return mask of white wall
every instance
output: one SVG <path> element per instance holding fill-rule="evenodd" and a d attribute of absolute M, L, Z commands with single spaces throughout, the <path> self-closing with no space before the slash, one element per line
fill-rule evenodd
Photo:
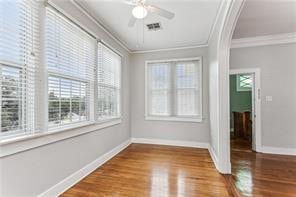
<path fill-rule="evenodd" d="M 296 102 L 296 43 L 292 44 L 274 45 L 256 47 L 240 48 L 232 49 L 230 56 L 230 69 L 247 68 L 261 68 L 261 93 L 262 125 L 262 145 L 265 146 L 279 148 L 296 148 Z M 266 102 L 266 96 L 272 96 L 273 98 L 272 102 Z"/>
<path fill-rule="evenodd" d="M 131 60 L 131 98 L 131 105 L 132 121 L 131 123 L 132 137 L 137 138 L 149 138 L 167 140 L 192 141 L 196 142 L 209 143 L 209 127 L 208 104 L 208 71 L 207 48 L 196 48 L 194 49 L 186 49 L 169 51 L 155 52 L 151 53 L 133 54 Z M 203 115 L 205 119 L 203 122 L 199 123 L 180 122 L 162 121 L 153 121 L 144 119 L 145 109 L 145 61 L 150 60 L 156 60 L 180 58 L 200 57 L 201 55 L 203 59 Z"/>
<path fill-rule="evenodd" d="M 65 178 L 83 167 L 123 142 L 130 138 L 129 94 L 129 71 L 130 73 L 129 63 L 130 55 L 92 22 L 77 9 L 68 1 L 55 1 L 58 5 L 92 31 L 97 35 L 123 54 L 123 76 L 122 80 L 123 95 L 122 99 L 123 109 L 123 120 L 121 124 L 107 128 L 57 142 L 1 158 L 0 163 L 0 169 L 1 179 L 0 177 L 1 189 L 0 196 L 10 197 L 19 196 L 25 197 L 28 196 L 35 196 L 45 191 Z"/>

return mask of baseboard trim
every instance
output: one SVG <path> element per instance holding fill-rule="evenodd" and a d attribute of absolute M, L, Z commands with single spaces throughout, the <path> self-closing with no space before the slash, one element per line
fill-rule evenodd
<path fill-rule="evenodd" d="M 296 148 L 284 148 L 274 147 L 266 146 L 262 146 L 260 150 L 260 152 L 269 154 L 273 154 L 288 155 L 296 155 Z"/>
<path fill-rule="evenodd" d="M 208 143 L 204 143 L 189 141 L 170 140 L 157 139 L 145 138 L 144 138 L 131 138 L 131 142 L 134 143 L 147 144 L 164 145 L 176 146 L 187 147 L 200 148 L 204 149 L 208 149 L 209 145 Z"/>
<path fill-rule="evenodd" d="M 60 195 L 72 186 L 88 175 L 103 164 L 112 158 L 124 149 L 129 145 L 131 144 L 131 140 L 129 139 L 127 140 L 111 150 L 90 163 L 79 170 L 58 183 L 39 195 L 38 194 L 39 197 L 52 196 L 58 196 Z"/>

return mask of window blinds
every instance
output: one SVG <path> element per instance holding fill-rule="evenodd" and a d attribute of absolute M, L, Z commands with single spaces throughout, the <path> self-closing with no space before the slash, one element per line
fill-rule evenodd
<path fill-rule="evenodd" d="M 171 114 L 171 107 L 170 109 L 171 101 L 171 96 L 170 98 L 171 90 L 171 86 L 172 86 L 170 77 L 171 73 L 171 68 L 169 63 L 153 63 L 149 65 L 148 71 L 149 73 L 148 77 L 149 81 L 148 87 L 149 89 L 149 100 L 148 98 L 149 106 L 149 114 L 158 115 L 162 115 L 167 116 Z"/>
<path fill-rule="evenodd" d="M 38 5 L 36 1 L 32 0 L 16 0 L 14 1 L 0 0 L 0 61 L 1 105 L 1 135 L 23 132 L 31 132 L 35 131 L 35 109 L 34 105 L 35 93 L 35 75 L 39 49 L 38 40 L 39 35 L 38 22 Z"/>
<path fill-rule="evenodd" d="M 147 82 L 146 86 L 147 90 L 147 115 L 150 116 L 182 117 L 197 117 L 201 116 L 201 69 L 201 64 L 199 60 L 188 60 L 184 61 L 153 62 L 147 64 Z"/>
<path fill-rule="evenodd" d="M 120 116 L 120 100 L 121 78 L 121 57 L 103 44 L 99 42 L 98 47 L 98 64 L 97 73 L 98 95 L 98 106 L 97 115 L 99 120 L 112 119 Z"/>
<path fill-rule="evenodd" d="M 96 61 L 96 40 L 81 29 L 69 20 L 48 6 L 46 12 L 46 45 L 45 49 L 46 53 L 46 61 L 48 72 L 48 116 L 49 126 L 63 125 L 66 124 L 89 120 L 90 96 L 94 81 L 94 68 Z"/>

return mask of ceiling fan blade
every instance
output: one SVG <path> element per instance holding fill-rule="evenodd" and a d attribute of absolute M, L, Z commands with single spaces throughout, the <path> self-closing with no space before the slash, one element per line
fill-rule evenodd
<path fill-rule="evenodd" d="M 125 4 L 134 6 L 137 5 L 137 1 L 135 0 L 122 0 L 124 1 L 120 1 Z"/>
<path fill-rule="evenodd" d="M 150 12 L 155 13 L 165 18 L 170 19 L 174 18 L 175 14 L 166 10 L 160 8 L 152 5 L 148 5 L 147 7 Z"/>
<path fill-rule="evenodd" d="M 137 19 L 136 18 L 132 16 L 129 21 L 128 23 L 128 27 L 134 27 Z"/>

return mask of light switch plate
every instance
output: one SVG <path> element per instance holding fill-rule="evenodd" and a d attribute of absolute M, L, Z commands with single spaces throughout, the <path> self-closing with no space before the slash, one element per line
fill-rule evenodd
<path fill-rule="evenodd" d="M 272 96 L 266 96 L 266 102 L 271 102 L 273 100 Z"/>

